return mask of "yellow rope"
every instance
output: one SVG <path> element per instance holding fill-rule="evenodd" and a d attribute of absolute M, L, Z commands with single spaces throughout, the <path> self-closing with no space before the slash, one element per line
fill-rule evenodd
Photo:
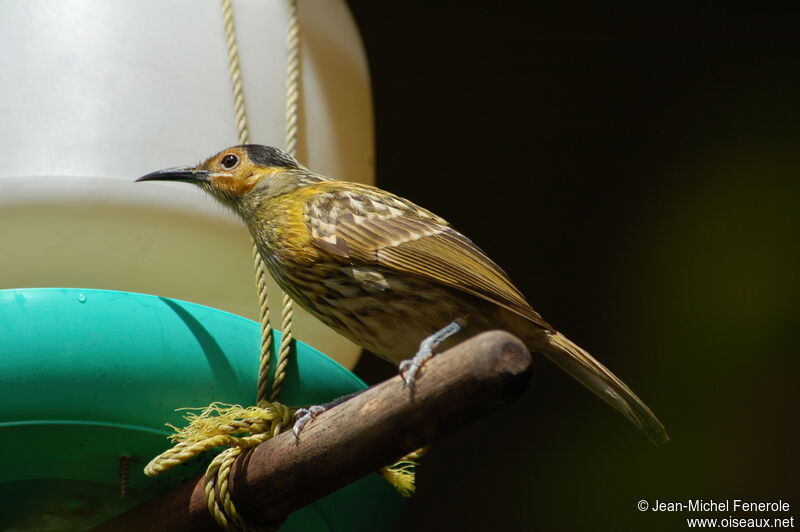
<path fill-rule="evenodd" d="M 286 43 L 287 47 L 287 69 L 286 92 L 286 124 L 285 151 L 291 155 L 296 156 L 298 132 L 298 116 L 300 91 L 299 78 L 300 71 L 299 44 L 299 25 L 297 15 L 297 0 L 288 0 L 288 23 Z"/>
<path fill-rule="evenodd" d="M 256 403 L 267 398 L 268 377 L 269 371 L 272 341 L 272 328 L 270 323 L 266 276 L 266 265 L 258 250 L 255 240 L 251 238 L 261 328 L 260 359 Z M 240 144 L 250 143 L 249 130 L 245 102 L 232 4 L 231 0 L 222 0 L 222 6 L 224 26 L 228 56 L 229 68 L 232 84 L 236 125 Z"/>
<path fill-rule="evenodd" d="M 231 0 L 222 0 L 223 18 L 226 37 L 226 43 L 228 51 L 229 70 L 232 82 L 236 123 L 240 143 L 244 144 L 249 142 L 249 132 L 243 92 L 243 87 L 234 22 L 232 5 Z"/>
<path fill-rule="evenodd" d="M 176 445 L 155 458 L 143 470 L 147 476 L 155 476 L 204 452 L 222 446 L 230 447 L 216 456 L 206 470 L 204 490 L 209 511 L 220 526 L 227 530 L 248 530 L 252 529 L 237 512 L 230 495 L 228 483 L 231 468 L 237 457 L 246 449 L 252 448 L 277 435 L 291 423 L 293 410 L 276 402 L 262 407 L 245 407 L 220 403 L 213 403 L 198 413 L 191 412 L 184 417 L 190 423 L 182 429 L 171 427 L 177 431 L 170 437 Z"/>
<path fill-rule="evenodd" d="M 299 81 L 300 66 L 299 57 L 299 25 L 297 15 L 297 0 L 287 0 L 288 14 L 288 24 L 286 42 L 287 49 L 286 96 L 285 151 L 291 155 L 296 156 L 298 129 L 298 115 L 300 90 Z M 285 293 L 282 299 L 282 313 L 281 330 L 282 334 L 272 392 L 269 401 L 277 401 L 285 376 L 285 372 L 293 343 L 293 300 Z"/>
<path fill-rule="evenodd" d="M 404 456 L 392 465 L 383 468 L 378 472 L 404 497 L 409 497 L 415 492 L 415 474 L 419 459 L 427 453 L 429 447 L 423 447 Z"/>
<path fill-rule="evenodd" d="M 145 474 L 152 477 L 209 450 L 222 446 L 229 447 L 214 458 L 206 470 L 204 491 L 209 512 L 224 530 L 255 530 L 237 512 L 228 489 L 228 480 L 233 463 L 244 450 L 258 445 L 277 435 L 291 423 L 294 410 L 277 402 L 284 379 L 293 342 L 293 303 L 289 295 L 283 294 L 281 327 L 282 335 L 273 382 L 272 392 L 268 394 L 268 378 L 272 345 L 272 334 L 266 284 L 266 265 L 253 240 L 253 257 L 261 325 L 260 359 L 257 392 L 257 406 L 246 408 L 236 405 L 213 403 L 197 414 L 191 413 L 184 417 L 190 423 L 182 429 L 172 427 L 176 432 L 171 436 L 174 446 L 152 460 L 145 468 Z M 296 154 L 298 126 L 299 87 L 299 29 L 296 0 L 288 0 L 286 111 L 286 152 L 292 155 Z M 249 143 L 249 133 L 232 5 L 232 0 L 221 0 L 238 135 L 241 144 Z M 381 470 L 381 474 L 404 496 L 409 496 L 414 490 L 414 471 L 417 459 L 425 450 L 419 450 L 404 457 L 396 463 Z"/>
<path fill-rule="evenodd" d="M 280 432 L 281 428 L 290 422 L 291 416 L 283 405 L 266 403 L 268 392 L 268 382 L 272 342 L 272 329 L 270 321 L 266 276 L 266 265 L 253 238 L 252 243 L 256 289 L 258 298 L 261 330 L 260 356 L 256 402 L 262 412 L 269 412 L 273 408 L 284 408 L 287 415 L 283 416 L 267 432 L 262 425 L 256 425 L 260 430 L 253 430 L 253 446 L 263 442 Z M 227 530 L 247 530 L 251 528 L 238 514 L 229 493 L 228 480 L 231 467 L 241 452 L 242 446 L 238 443 L 228 442 L 229 448 L 216 456 L 207 469 L 204 490 L 209 511 L 220 526 Z M 250 142 L 233 12 L 232 0 L 222 0 L 222 6 L 230 73 L 232 82 L 236 122 L 240 144 L 246 144 Z M 275 380 L 283 382 L 286 364 L 276 366 Z M 269 400 L 276 401 L 277 395 L 274 391 Z"/>
<path fill-rule="evenodd" d="M 260 359 L 257 386 L 256 404 L 258 404 L 267 399 L 268 393 L 269 371 L 270 365 L 272 341 L 272 328 L 270 324 L 270 317 L 268 301 L 266 278 L 266 267 L 263 258 L 262 258 L 254 241 L 253 240 L 252 251 L 254 264 L 256 287 L 260 312 L 261 335 L 260 350 Z M 276 378 L 280 375 L 276 371 Z"/>

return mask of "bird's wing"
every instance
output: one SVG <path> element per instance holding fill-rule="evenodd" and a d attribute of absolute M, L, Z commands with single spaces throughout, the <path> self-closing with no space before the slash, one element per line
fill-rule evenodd
<path fill-rule="evenodd" d="M 446 221 L 406 200 L 371 187 L 349 184 L 346 190 L 332 183 L 325 186 L 332 189 L 310 197 L 305 206 L 306 222 L 313 242 L 322 250 L 351 262 L 377 265 L 433 281 L 474 295 L 504 307 L 548 329 L 553 329 L 530 306 L 505 273 L 470 240 L 451 227 Z"/>

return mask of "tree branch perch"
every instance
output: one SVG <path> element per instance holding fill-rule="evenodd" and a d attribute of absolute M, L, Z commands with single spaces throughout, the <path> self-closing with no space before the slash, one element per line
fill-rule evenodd
<path fill-rule="evenodd" d="M 230 474 L 232 496 L 239 512 L 251 523 L 263 525 L 282 521 L 288 514 L 324 496 L 469 422 L 474 421 L 520 396 L 529 384 L 531 359 L 526 347 L 515 337 L 503 331 L 490 331 L 477 336 L 431 359 L 422 369 L 413 394 L 405 387 L 399 375 L 376 386 L 324 413 L 306 426 L 297 442 L 289 430 L 255 448 L 238 460 Z M 119 531 L 162 530 L 181 531 L 218 530 L 207 509 L 203 493 L 203 477 L 186 482 L 136 508 L 97 527 L 95 531 Z"/>

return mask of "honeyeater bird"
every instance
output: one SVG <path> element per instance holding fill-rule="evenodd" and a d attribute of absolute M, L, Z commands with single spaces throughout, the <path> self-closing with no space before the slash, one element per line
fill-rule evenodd
<path fill-rule="evenodd" d="M 241 145 L 224 150 L 194 167 L 170 168 L 145 175 L 137 181 L 163 180 L 188 182 L 198 186 L 238 214 L 246 224 L 270 272 L 280 287 L 312 315 L 355 343 L 392 362 L 399 364 L 406 382 L 412 386 L 420 367 L 438 347 L 443 349 L 484 330 L 505 329 L 522 339 L 532 353 L 542 353 L 631 421 L 655 443 L 668 442 L 667 432 L 651 410 L 613 373 L 550 325 L 532 308 L 504 271 L 472 242 L 437 215 L 405 199 L 375 187 L 328 178 L 308 170 L 288 154 L 276 148 L 258 145 Z"/>

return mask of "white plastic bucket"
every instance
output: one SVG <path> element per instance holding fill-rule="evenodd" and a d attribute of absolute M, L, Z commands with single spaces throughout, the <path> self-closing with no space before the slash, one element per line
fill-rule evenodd
<path fill-rule="evenodd" d="M 0 5 L 0 153 L 0 288 L 56 286 L 112 289 L 148 293 L 191 301 L 258 319 L 249 237 L 243 225 L 204 194 L 188 185 L 164 183 L 132 183 L 136 177 L 160 168 L 194 163 L 238 141 L 221 6 L 218 0 L 72 0 L 4 0 Z M 374 150 L 368 72 L 357 30 L 344 2 L 337 0 L 304 0 L 299 3 L 302 99 L 298 156 L 306 166 L 330 176 L 372 183 Z M 280 146 L 284 143 L 287 7 L 284 0 L 234 0 L 234 9 L 241 65 L 252 142 Z M 295 335 L 350 367 L 360 350 L 297 309 Z M 270 289 L 274 323 L 281 305 L 274 285 Z"/>

